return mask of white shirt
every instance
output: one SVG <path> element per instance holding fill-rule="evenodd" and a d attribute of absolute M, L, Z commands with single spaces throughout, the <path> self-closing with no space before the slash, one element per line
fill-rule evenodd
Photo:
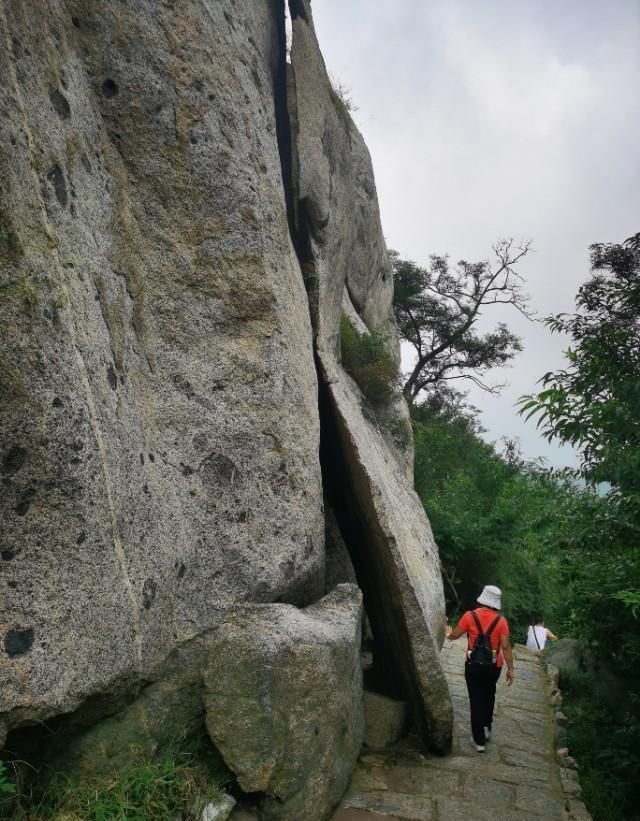
<path fill-rule="evenodd" d="M 534 626 L 529 626 L 526 644 L 527 648 L 534 650 L 541 650 L 545 647 L 547 639 L 547 628 L 543 626 L 538 625 Z"/>

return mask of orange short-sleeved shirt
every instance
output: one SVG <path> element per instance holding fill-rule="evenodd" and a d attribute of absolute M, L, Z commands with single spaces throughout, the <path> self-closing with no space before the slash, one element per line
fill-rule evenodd
<path fill-rule="evenodd" d="M 506 617 L 502 616 L 490 635 L 490 643 L 493 650 L 497 650 L 496 665 L 501 668 L 503 664 L 503 655 L 500 649 L 500 637 L 509 635 L 509 629 Z M 472 649 L 479 634 L 474 620 L 471 611 L 466 611 L 460 620 L 458 625 L 459 629 L 467 633 L 468 639 L 468 649 Z M 481 607 L 476 609 L 476 613 L 480 622 L 483 631 L 486 632 L 498 613 L 488 608 Z"/>

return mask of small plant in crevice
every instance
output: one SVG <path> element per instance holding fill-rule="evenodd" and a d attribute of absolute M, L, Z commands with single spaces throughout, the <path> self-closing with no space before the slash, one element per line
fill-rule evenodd
<path fill-rule="evenodd" d="M 396 446 L 405 451 L 411 444 L 413 434 L 411 424 L 407 419 L 395 418 L 388 423 L 387 428 Z"/>
<path fill-rule="evenodd" d="M 398 368 L 388 349 L 386 339 L 381 333 L 376 331 L 360 334 L 347 316 L 343 314 L 341 321 L 341 350 L 343 367 L 355 380 L 367 399 L 374 405 L 381 404 L 389 400 L 393 394 L 398 382 Z"/>
<path fill-rule="evenodd" d="M 330 79 L 330 85 L 332 100 L 337 110 L 343 117 L 347 118 L 359 109 L 354 103 L 349 90 L 342 82 L 331 76 Z"/>
<path fill-rule="evenodd" d="M 16 792 L 16 788 L 10 779 L 8 771 L 4 762 L 0 760 L 0 802 L 8 796 L 13 796 Z"/>
<path fill-rule="evenodd" d="M 54 770 L 40 772 L 41 784 L 32 786 L 28 793 L 19 795 L 16 809 L 11 817 L 16 821 L 129 821 L 156 821 L 160 819 L 180 818 L 184 821 L 198 821 L 207 803 L 216 799 L 233 779 L 217 752 L 201 744 L 185 750 L 176 748 L 155 759 L 141 753 L 139 760 L 106 774 L 84 777 Z"/>

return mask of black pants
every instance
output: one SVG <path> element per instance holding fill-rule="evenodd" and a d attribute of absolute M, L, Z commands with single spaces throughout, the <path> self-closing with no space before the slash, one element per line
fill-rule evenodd
<path fill-rule="evenodd" d="M 495 702 L 496 686 L 502 669 L 492 664 L 481 665 L 465 662 L 465 678 L 469 695 L 472 733 L 475 744 L 484 745 L 485 741 L 484 727 L 491 729 Z"/>

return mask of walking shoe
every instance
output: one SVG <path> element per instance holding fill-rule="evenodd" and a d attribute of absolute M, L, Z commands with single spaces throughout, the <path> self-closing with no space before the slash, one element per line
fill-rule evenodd
<path fill-rule="evenodd" d="M 485 752 L 485 746 L 483 745 L 477 744 L 472 738 L 472 743 L 474 747 L 477 752 Z"/>
<path fill-rule="evenodd" d="M 490 728 L 485 726 L 483 729 L 484 729 L 484 733 L 486 741 L 490 740 L 491 736 L 491 730 Z"/>

